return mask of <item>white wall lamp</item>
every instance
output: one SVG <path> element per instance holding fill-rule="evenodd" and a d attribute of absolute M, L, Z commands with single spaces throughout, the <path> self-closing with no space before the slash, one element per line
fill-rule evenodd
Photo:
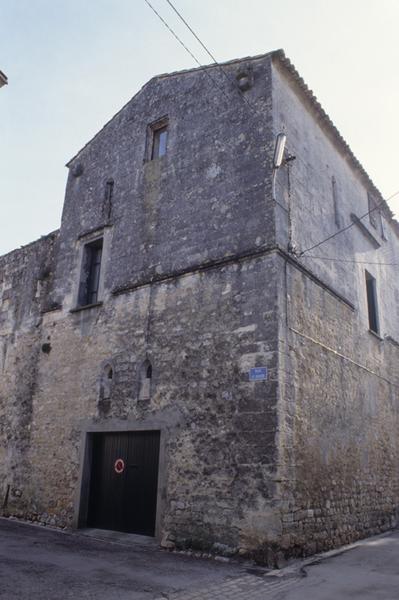
<path fill-rule="evenodd" d="M 276 138 L 274 153 L 273 160 L 272 185 L 272 197 L 275 202 L 276 200 L 275 187 L 277 171 L 281 166 L 283 162 L 284 153 L 286 142 L 286 135 L 283 133 L 279 133 Z"/>

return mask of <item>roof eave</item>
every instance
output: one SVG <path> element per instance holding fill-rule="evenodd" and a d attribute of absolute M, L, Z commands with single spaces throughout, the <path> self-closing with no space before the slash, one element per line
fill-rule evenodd
<path fill-rule="evenodd" d="M 235 59 L 234 59 L 220 63 L 213 63 L 188 69 L 166 73 L 156 75 L 143 85 L 137 93 L 133 95 L 131 99 L 116 113 L 109 120 L 68 162 L 64 165 L 69 168 L 71 165 L 91 142 L 107 127 L 130 102 L 148 86 L 156 80 L 188 74 L 199 71 L 211 69 L 244 62 L 258 60 L 272 56 L 277 53 L 284 53 L 283 50 L 278 50 L 262 54 Z"/>
<path fill-rule="evenodd" d="M 328 115 L 289 59 L 286 56 L 283 50 L 278 50 L 271 53 L 273 61 L 279 63 L 289 75 L 291 79 L 300 89 L 309 102 L 310 106 L 317 115 L 318 119 L 327 129 L 342 152 L 348 159 L 352 166 L 361 176 L 366 186 L 372 193 L 378 197 L 386 212 L 389 216 L 396 232 L 399 236 L 399 222 L 395 219 L 393 214 L 385 199 L 364 168 L 354 154 L 349 145 L 343 137 Z"/>

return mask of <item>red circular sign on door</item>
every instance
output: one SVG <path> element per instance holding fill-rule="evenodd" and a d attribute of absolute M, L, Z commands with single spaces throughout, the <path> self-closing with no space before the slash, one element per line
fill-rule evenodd
<path fill-rule="evenodd" d="M 115 462 L 114 465 L 114 469 L 117 474 L 122 474 L 125 469 L 125 463 L 123 459 L 122 458 L 118 458 Z"/>

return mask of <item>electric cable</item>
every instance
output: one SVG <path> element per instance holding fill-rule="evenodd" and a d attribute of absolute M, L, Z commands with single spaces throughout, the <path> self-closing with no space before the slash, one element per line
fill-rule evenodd
<path fill-rule="evenodd" d="M 350 224 L 312 246 L 302 251 L 299 255 L 300 258 L 306 253 L 318 247 L 337 236 L 353 227 L 357 222 L 363 219 L 369 215 L 376 210 L 378 210 L 381 206 L 385 204 L 394 197 L 399 194 L 399 190 L 393 194 L 386 199 L 387 200 L 383 199 L 378 203 L 373 208 L 369 210 L 361 216 L 355 221 L 351 222 Z"/>
<path fill-rule="evenodd" d="M 385 266 L 399 266 L 399 263 L 380 262 L 366 261 L 362 261 L 347 259 L 343 259 L 331 257 L 327 257 L 308 255 L 301 258 L 310 258 L 314 259 L 331 261 L 347 263 L 362 264 L 370 265 Z"/>
<path fill-rule="evenodd" d="M 182 15 L 173 4 L 170 0 L 165 0 L 180 19 L 195 38 L 211 59 L 215 64 L 222 72 L 226 78 L 229 83 L 232 83 L 232 79 L 225 70 L 213 54 L 207 47 Z M 260 116 L 261 116 L 257 108 L 248 101 L 237 89 L 237 91 L 241 99 Z"/>
<path fill-rule="evenodd" d="M 230 101 L 228 97 L 222 88 L 218 84 L 216 80 L 214 79 L 188 47 L 184 43 L 175 32 L 168 24 L 165 20 L 152 5 L 148 0 L 144 0 L 146 3 L 156 15 L 160 20 L 163 24 L 175 38 L 179 43 L 185 50 L 193 59 L 200 68 L 204 69 L 204 71 L 214 84 L 224 95 L 228 102 Z"/>
<path fill-rule="evenodd" d="M 184 18 L 181 14 L 176 8 L 170 0 L 166 0 L 166 1 L 181 20 L 197 40 L 213 61 L 218 65 L 218 61 L 201 40 L 199 37 Z"/>
<path fill-rule="evenodd" d="M 165 0 L 168 4 L 188 29 L 208 55 L 221 70 L 230 84 L 231 79 L 214 55 L 202 41 L 198 35 L 174 5 L 171 0 Z M 333 235 L 312 247 L 301 252 L 300 256 L 325 242 L 352 227 L 355 223 L 354 222 Z M 243 101 L 259 115 L 261 116 L 258 110 L 255 106 L 248 102 L 246 98 L 241 94 L 239 94 Z M 359 218 L 360 221 L 387 201 L 383 200 L 364 215 Z M 275 201 L 278 205 L 286 210 L 276 199 Z M 395 196 L 399 191 L 388 198 L 388 200 Z"/>
<path fill-rule="evenodd" d="M 171 0 L 165 0 L 195 38 L 225 76 L 229 83 L 231 83 L 231 79 L 223 67 L 217 60 L 212 52 L 207 47 L 187 21 L 173 4 Z M 229 100 L 223 89 L 218 84 L 210 75 L 205 67 L 200 62 L 187 46 L 181 40 L 174 31 L 152 5 L 148 0 L 144 0 L 147 4 L 170 32 L 194 60 L 207 74 L 212 81 L 225 96 Z M 304 254 L 318 247 L 353 227 L 356 223 L 355 221 L 312 246 L 303 250 L 299 255 L 300 259 Z M 377 210 L 384 204 L 399 193 L 399 190 L 391 195 L 387 200 L 383 199 L 374 207 L 358 218 L 358 220 L 362 220 L 376 210 Z M 253 110 L 260 116 L 262 116 L 257 107 L 252 104 L 243 95 L 239 93 L 240 98 Z M 275 200 L 276 203 L 283 208 L 281 204 Z M 396 263 L 393 263 L 389 266 L 396 266 Z M 376 264 L 385 264 L 383 263 L 373 263 Z M 313 257 L 317 259 L 322 257 Z M 350 261 L 354 263 L 359 261 Z M 330 259 L 333 260 L 341 260 L 339 259 Z"/>

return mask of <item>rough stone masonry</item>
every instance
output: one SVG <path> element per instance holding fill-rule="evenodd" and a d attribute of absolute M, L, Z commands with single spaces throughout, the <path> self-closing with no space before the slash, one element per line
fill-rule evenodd
<path fill-rule="evenodd" d="M 282 558 L 327 549 L 395 526 L 398 507 L 398 427 L 399 287 L 397 273 L 399 227 L 373 183 L 282 51 L 257 56 L 213 66 L 155 77 L 138 92 L 70 162 L 61 228 L 44 238 L 0 258 L 0 472 L 2 513 L 62 527 L 84 527 L 110 516 L 99 512 L 97 495 L 105 493 L 110 513 L 117 494 L 124 511 L 140 510 L 148 501 L 145 492 L 107 481 L 129 481 L 130 466 L 145 475 L 144 463 L 127 464 L 126 473 L 106 473 L 106 457 L 96 452 L 100 440 L 139 440 L 139 433 L 159 432 L 153 515 L 155 536 L 165 546 L 253 556 L 260 562 L 278 565 Z M 273 152 L 278 131 L 287 134 L 285 160 L 276 174 L 276 198 L 272 193 Z M 306 250 L 351 223 L 350 229 L 312 251 Z"/>

